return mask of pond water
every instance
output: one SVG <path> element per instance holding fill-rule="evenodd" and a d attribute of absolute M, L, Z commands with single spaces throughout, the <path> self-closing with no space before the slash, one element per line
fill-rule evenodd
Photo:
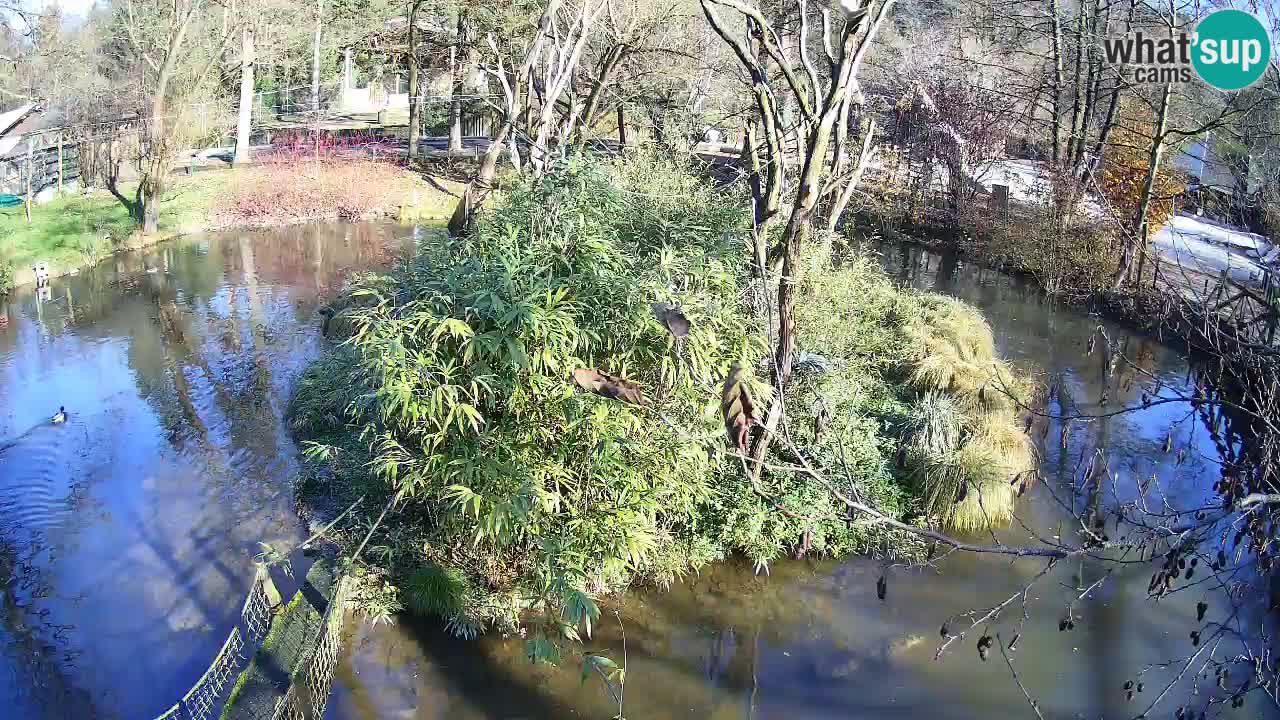
<path fill-rule="evenodd" d="M 294 512 L 289 486 L 299 455 L 283 423 L 287 400 L 298 373 L 320 350 L 315 310 L 351 270 L 385 264 L 423 231 L 388 226 L 322 225 L 274 231 L 191 237 L 151 252 L 121 257 L 42 291 L 23 289 L 0 307 L 0 718 L 149 718 L 172 704 L 205 669 L 237 617 L 260 542 L 292 545 L 306 532 Z M 624 711 L 630 718 L 1028 717 L 1031 708 L 998 654 L 981 662 L 970 638 L 935 661 L 940 625 L 950 614 L 1001 602 L 1041 570 L 1042 563 L 951 555 L 928 571 L 888 568 L 888 600 L 878 601 L 874 583 L 886 569 L 876 559 L 778 562 L 765 577 L 734 561 L 711 567 L 666 592 L 643 589 L 609 603 L 590 647 L 628 664 Z M 435 622 L 406 619 L 392 626 L 350 622 L 329 718 L 610 718 L 618 711 L 593 678 L 583 685 L 572 663 L 557 669 L 527 663 L 520 638 L 489 636 L 468 643 L 447 637 Z M 1076 629 L 1057 632 L 1067 602 L 1100 577 L 1101 568 L 1077 562 L 1034 589 L 1015 664 L 1021 682 L 1050 718 L 1133 717 L 1159 689 L 1160 670 L 1147 674 L 1145 692 L 1126 704 L 1122 684 L 1145 664 L 1185 657 L 1198 599 L 1218 599 L 1203 587 L 1151 605 L 1144 593 L 1151 568 L 1135 564 L 1078 604 Z M 1056 307 L 1015 279 L 915 248 L 882 248 L 884 266 L 903 283 L 959 296 L 985 309 L 1004 353 L 1040 375 L 1059 377 L 1061 403 L 1085 411 L 1136 403 L 1143 383 L 1130 369 L 1107 377 L 1099 353 L 1086 354 L 1088 338 L 1100 324 L 1128 357 L 1170 387 L 1187 387 L 1187 362 L 1174 351 L 1078 311 Z M 1077 493 L 1077 467 L 1100 446 L 1121 478 L 1155 477 L 1168 494 L 1185 499 L 1206 497 L 1219 472 L 1214 444 L 1185 406 L 1167 405 L 1078 426 L 1061 449 L 1057 425 L 1047 428 L 1045 483 L 1029 492 L 1018 513 L 1028 529 L 1065 536 L 1069 514 L 1057 503 L 1114 503 L 1108 493 Z M 1169 432 L 1189 451 L 1180 466 L 1162 447 Z M 71 416 L 64 426 L 46 422 L 61 404 Z M 1269 711 L 1252 695 L 1241 717 Z M 1256 628 L 1255 608 L 1246 605 L 1237 621 Z M 1028 531 L 1017 527 L 1005 539 L 1025 541 Z M 1214 601 L 1210 620 L 1227 606 Z"/>
<path fill-rule="evenodd" d="M 878 601 L 875 582 L 887 569 L 875 559 L 778 562 L 765 577 L 734 561 L 710 567 L 667 591 L 639 590 L 607 603 L 595 636 L 585 645 L 627 666 L 623 708 L 627 718 L 953 718 L 1034 717 L 1026 697 L 997 650 L 984 663 L 974 647 L 977 631 L 936 660 L 942 622 L 955 613 L 994 606 L 1017 592 L 1044 567 L 1044 562 L 952 554 L 927 571 L 888 568 L 888 599 Z M 1227 621 L 1228 602 L 1205 583 L 1152 604 L 1146 592 L 1153 567 L 1141 562 L 1111 572 L 1110 580 L 1075 604 L 1075 629 L 1058 631 L 1068 605 L 1107 571 L 1092 563 L 1074 562 L 1058 568 L 1028 594 L 1028 618 L 1012 660 L 1019 681 L 1047 718 L 1132 718 L 1141 713 L 1175 674 L 1157 667 L 1140 678 L 1145 689 L 1128 702 L 1123 684 L 1148 664 L 1181 660 L 1194 652 L 1188 633 L 1197 627 L 1195 604 L 1202 599 L 1211 603 L 1207 621 Z M 392 718 L 612 718 L 619 710 L 594 676 L 582 683 L 574 660 L 559 669 L 529 664 L 520 638 L 491 635 L 469 642 L 451 639 L 432 621 L 405 619 L 394 625 L 348 624 L 349 637 L 327 717 L 345 720 Z M 1078 310 L 1056 306 L 1025 282 L 914 247 L 879 247 L 883 266 L 903 284 L 958 296 L 985 310 L 1003 354 L 1060 387 L 1053 409 L 1090 413 L 1139 404 L 1147 372 L 1169 388 L 1189 388 L 1186 358 L 1157 342 Z M 1029 542 L 1031 532 L 1073 540 L 1069 508 L 1105 507 L 1136 496 L 1135 479 L 1147 479 L 1180 504 L 1207 500 L 1220 473 L 1218 453 L 1201 420 L 1183 404 L 1165 404 L 1108 419 L 1074 424 L 1063 448 L 1059 423 L 1041 426 L 1045 480 L 1022 499 L 1015 527 L 1001 534 L 1006 542 Z M 1124 366 L 1109 376 L 1100 349 L 1089 355 L 1089 339 L 1100 328 L 1141 371 Z M 1100 447 L 1119 482 L 1086 490 L 1080 468 Z M 1265 621 L 1265 592 L 1248 597 L 1229 624 L 1249 631 Z M 1152 717 L 1170 717 L 1190 689 L 1188 678 L 1154 711 Z M 1239 717 L 1274 715 L 1263 695 L 1250 695 Z M 1008 642 L 1022 611 L 1016 603 L 994 631 Z M 1163 448 L 1169 434 L 1185 452 L 1181 463 Z M 1215 693 L 1211 677 L 1197 699 L 1200 704 Z"/>
<path fill-rule="evenodd" d="M 175 702 L 207 668 L 238 617 L 260 542 L 289 546 L 306 537 L 290 496 L 298 455 L 283 420 L 293 380 L 320 349 L 316 309 L 351 270 L 383 265 L 416 234 L 415 229 L 367 225 L 318 225 L 271 231 L 192 236 L 147 253 L 120 256 L 78 276 L 54 280 L 47 289 L 25 288 L 0 301 L 0 718 L 152 718 Z M 62 405 L 70 417 L 62 426 L 47 422 Z"/>

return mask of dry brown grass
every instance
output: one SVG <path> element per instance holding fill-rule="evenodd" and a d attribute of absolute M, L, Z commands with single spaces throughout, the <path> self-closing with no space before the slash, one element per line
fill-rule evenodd
<path fill-rule="evenodd" d="M 408 220 L 443 219 L 452 207 L 452 198 L 414 173 L 394 163 L 358 157 L 348 157 L 316 161 L 274 162 L 239 170 L 228 194 L 215 211 L 218 224 L 229 226 L 265 226 L 324 219 L 356 220 L 376 216 L 403 217 Z"/>

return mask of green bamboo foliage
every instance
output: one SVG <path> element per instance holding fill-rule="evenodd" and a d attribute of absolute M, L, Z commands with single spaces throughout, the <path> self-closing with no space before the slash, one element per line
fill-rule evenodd
<path fill-rule="evenodd" d="M 607 167 L 582 163 L 538 182 L 514 186 L 470 238 L 427 248 L 397 275 L 361 277 L 341 304 L 352 329 L 344 347 L 356 364 L 343 383 L 304 378 L 342 411 L 314 399 L 298 402 L 309 410 L 297 425 L 323 425 L 339 415 L 368 442 L 372 472 L 433 524 L 433 540 L 486 586 L 506 589 L 539 611 L 536 638 L 553 641 L 587 633 L 598 612 L 590 596 L 639 576 L 668 577 L 686 567 L 676 539 L 690 536 L 699 510 L 714 491 L 716 433 L 707 425 L 706 408 L 715 406 L 720 382 L 735 359 L 761 356 L 764 341 L 740 306 L 723 300 L 739 296 L 744 278 L 732 229 L 742 221 L 741 207 L 703 188 L 677 199 L 654 199 L 628 191 L 627 177 Z M 413 574 L 420 597 L 434 598 L 436 574 Z M 678 244 L 651 232 L 654 227 L 682 228 Z M 529 651 L 539 659 L 549 659 L 550 648 L 534 642 Z M 651 307 L 680 308 L 663 323 Z M 485 573 L 487 558 L 499 558 L 501 570 Z M 438 600 L 424 603 L 439 612 Z"/>

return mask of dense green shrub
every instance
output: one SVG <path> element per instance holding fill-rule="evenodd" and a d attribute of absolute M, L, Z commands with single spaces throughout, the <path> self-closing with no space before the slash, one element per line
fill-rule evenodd
<path fill-rule="evenodd" d="M 532 626 L 530 655 L 555 660 L 559 638 L 576 638 L 598 614 L 592 597 L 640 582 L 662 584 L 730 552 L 745 555 L 761 567 L 793 551 L 838 554 L 875 548 L 901 554 L 919 549 L 903 536 L 886 542 L 884 528 L 854 517 L 823 485 L 804 473 L 769 470 L 755 487 L 740 471 L 739 460 L 725 451 L 719 388 L 731 364 L 760 368 L 768 336 L 746 299 L 759 289 L 747 276 L 745 204 L 685 170 L 643 155 L 613 166 L 581 161 L 536 181 L 516 181 L 466 240 L 441 240 L 392 275 L 363 275 L 333 307 L 329 330 L 346 341 L 305 373 L 291 411 L 295 431 L 314 440 L 308 453 L 316 462 L 299 490 L 308 503 L 337 509 L 365 497 L 345 537 L 358 544 L 389 497 L 401 499 L 366 550 L 360 600 L 378 616 L 403 608 L 443 617 L 461 636 L 522 621 Z M 788 398 L 791 433 L 842 490 L 903 518 L 917 505 L 893 462 L 918 390 L 908 382 L 910 364 L 924 355 L 931 299 L 898 291 L 867 259 L 852 259 L 839 268 L 812 258 L 799 311 L 803 355 Z M 575 384 L 575 370 L 595 370 L 634 384 L 597 395 Z M 656 316 L 653 303 L 679 307 L 691 324 L 687 337 L 676 337 Z M 770 390 L 755 380 L 751 389 L 763 406 Z M 780 446 L 774 467 L 794 464 Z"/>
<path fill-rule="evenodd" d="M 623 586 L 635 576 L 667 582 L 717 550 L 693 550 L 699 510 L 716 492 L 716 387 L 730 363 L 744 358 L 753 364 L 763 352 L 762 339 L 736 301 L 743 281 L 742 251 L 731 232 L 742 220 L 741 203 L 701 187 L 687 174 L 651 163 L 645 173 L 581 163 L 537 182 L 513 186 L 469 238 L 428 247 L 395 277 L 367 276 L 358 281 L 342 314 L 354 327 L 346 346 L 303 379 L 294 408 L 293 425 L 305 434 L 358 433 L 367 445 L 373 474 L 405 499 L 438 550 L 423 557 L 461 568 L 489 590 L 527 598 L 564 632 L 593 611 L 589 595 Z M 640 384 L 647 402 L 637 406 L 584 392 L 573 384 L 572 372 L 592 368 Z M 680 306 L 693 325 L 687 337 L 677 340 L 658 322 L 650 305 L 659 302 Z M 647 189 L 668 186 L 671 191 L 656 195 L 631 188 L 643 179 Z"/>

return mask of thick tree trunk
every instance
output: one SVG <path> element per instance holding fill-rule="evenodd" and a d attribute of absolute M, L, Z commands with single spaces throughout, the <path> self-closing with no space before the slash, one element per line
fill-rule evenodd
<path fill-rule="evenodd" d="M 313 43 L 311 89 L 311 111 L 318 115 L 320 108 L 320 72 L 322 29 L 324 6 L 324 0 L 317 0 L 316 18 Z"/>
<path fill-rule="evenodd" d="M 135 213 L 141 220 L 143 233 L 155 233 L 158 229 L 159 208 L 172 151 L 170 134 L 165 125 L 167 89 L 172 77 L 194 14 L 187 15 L 170 37 L 164 61 L 159 70 L 155 87 L 153 91 L 149 118 L 143 138 L 142 161 L 140 168 L 141 177 L 135 195 Z"/>
<path fill-rule="evenodd" d="M 617 107 L 617 117 L 618 139 L 619 145 L 621 150 L 625 150 L 627 145 L 627 140 L 626 131 L 624 106 L 620 103 Z"/>
<path fill-rule="evenodd" d="M 1154 196 L 1155 184 L 1163 156 L 1167 130 L 1172 85 L 1166 83 L 1163 89 L 1148 159 L 1148 167 L 1139 203 L 1133 222 L 1134 235 L 1124 250 L 1114 280 L 1114 286 L 1117 290 L 1128 281 L 1135 257 L 1140 254 L 1144 256 L 1149 234 L 1148 217 L 1151 202 Z"/>
<path fill-rule="evenodd" d="M 147 234 L 153 234 L 158 232 L 158 222 L 163 186 L 163 171 L 157 169 L 152 172 L 151 177 L 143 180 L 140 186 L 139 196 L 143 221 L 142 231 Z"/>
<path fill-rule="evenodd" d="M 249 160 L 256 55 L 253 30 L 246 26 L 242 32 L 242 51 L 241 78 L 236 143 L 233 164 L 240 165 Z"/>
<path fill-rule="evenodd" d="M 448 224 L 449 235 L 456 237 L 463 237 L 469 232 L 473 224 L 475 215 L 491 188 L 493 179 L 496 173 L 497 164 L 512 126 L 510 122 L 506 122 L 491 141 L 476 176 L 464 191 Z"/>

